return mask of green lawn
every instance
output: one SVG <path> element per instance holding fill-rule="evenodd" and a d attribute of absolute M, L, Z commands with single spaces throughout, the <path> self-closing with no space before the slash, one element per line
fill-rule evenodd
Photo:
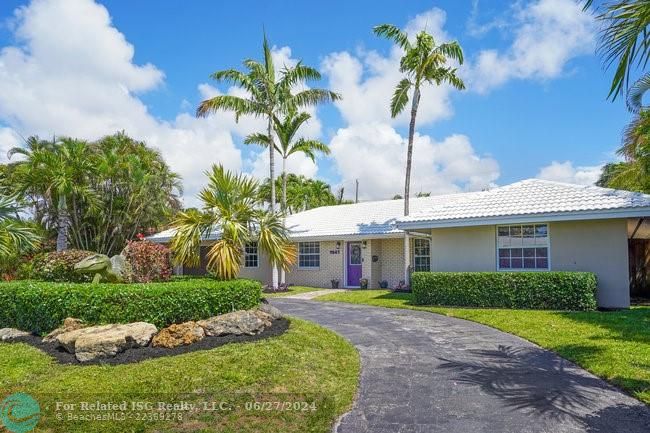
<path fill-rule="evenodd" d="M 650 307 L 636 307 L 629 310 L 612 312 L 564 312 L 529 310 L 481 309 L 438 307 L 423 307 L 410 305 L 411 295 L 394 293 L 384 290 L 365 290 L 331 294 L 316 298 L 323 301 L 335 301 L 373 305 L 392 308 L 402 308 L 423 310 L 482 323 L 519 336 L 555 352 L 616 385 L 650 405 Z"/>
<path fill-rule="evenodd" d="M 41 406 L 42 417 L 36 430 L 42 432 L 155 432 L 159 433 L 184 432 L 328 432 L 334 419 L 350 407 L 356 390 L 360 368 L 359 356 L 355 348 L 336 334 L 308 322 L 292 319 L 290 329 L 281 336 L 251 343 L 230 344 L 214 349 L 120 366 L 74 366 L 57 364 L 47 355 L 28 345 L 0 343 L 0 399 L 12 392 L 25 392 L 35 397 Z M 206 401 L 228 402 L 230 410 L 213 412 L 199 410 L 185 413 L 182 421 L 147 422 L 134 419 L 107 422 L 57 421 L 54 409 L 57 401 L 77 402 L 84 401 L 120 402 L 129 401 L 177 402 L 183 400 L 199 403 Z M 256 401 L 279 402 L 314 402 L 316 407 L 291 406 L 292 410 L 279 410 L 274 406 L 264 408 L 246 407 L 247 403 Z"/>
<path fill-rule="evenodd" d="M 321 288 L 310 287 L 298 286 L 290 286 L 288 292 L 270 293 L 263 293 L 263 297 L 280 297 L 310 292 L 321 290 L 324 290 Z"/>

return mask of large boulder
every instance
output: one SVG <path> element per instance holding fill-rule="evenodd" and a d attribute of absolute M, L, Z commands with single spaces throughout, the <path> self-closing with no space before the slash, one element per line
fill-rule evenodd
<path fill-rule="evenodd" d="M 277 308 L 267 303 L 264 303 L 260 305 L 259 310 L 271 316 L 273 320 L 277 320 L 282 318 L 283 316 L 282 312 Z"/>
<path fill-rule="evenodd" d="M 67 351 L 74 354 L 80 362 L 86 362 L 100 358 L 111 357 L 127 349 L 147 346 L 158 330 L 154 325 L 144 322 L 137 322 L 128 324 L 115 324 L 89 327 L 66 332 L 56 336 L 56 342 Z"/>
<path fill-rule="evenodd" d="M 2 328 L 0 331 L 0 341 L 4 342 L 13 340 L 19 338 L 23 337 L 27 337 L 31 335 L 30 333 L 14 328 Z"/>
<path fill-rule="evenodd" d="M 195 322 L 191 321 L 179 324 L 173 324 L 170 326 L 161 330 L 153 337 L 152 344 L 153 347 L 173 348 L 178 346 L 191 344 L 201 340 L 205 337 L 205 330 Z"/>
<path fill-rule="evenodd" d="M 51 343 L 56 342 L 56 337 L 64 333 L 84 328 L 85 326 L 81 320 L 79 319 L 69 317 L 65 319 L 62 326 L 58 328 L 51 332 L 42 339 L 46 343 Z"/>
<path fill-rule="evenodd" d="M 238 335 L 254 335 L 264 330 L 270 323 L 270 316 L 266 315 L 266 321 L 259 311 L 242 310 L 221 315 L 197 322 L 204 330 L 207 336 Z"/>

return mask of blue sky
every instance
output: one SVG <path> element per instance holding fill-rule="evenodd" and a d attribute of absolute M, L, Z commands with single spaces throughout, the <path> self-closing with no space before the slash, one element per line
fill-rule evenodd
<path fill-rule="evenodd" d="M 400 77 L 395 67 L 398 54 L 390 43 L 372 36 L 372 25 L 388 22 L 414 30 L 425 28 L 440 39 L 457 39 L 463 47 L 467 61 L 460 71 L 469 88 L 463 92 L 435 89 L 424 94 L 415 152 L 414 190 L 440 193 L 484 188 L 535 176 L 585 184 L 594 181 L 600 165 L 612 159 L 622 130 L 629 118 L 622 101 L 606 101 L 610 76 L 594 53 L 597 36 L 596 24 L 573 0 L 495 1 L 379 1 L 277 2 L 149 1 L 127 2 L 119 0 L 20 1 L 4 0 L 0 6 L 0 149 L 11 147 L 27 135 L 69 134 L 91 139 L 121 129 L 160 148 L 168 162 L 184 176 L 189 204 L 203 181 L 202 172 L 213 162 L 264 177 L 267 157 L 260 149 L 241 145 L 242 136 L 260 128 L 260 122 L 248 118 L 236 125 L 228 114 L 197 121 L 191 115 L 202 97 L 233 90 L 211 83 L 207 75 L 216 70 L 238 66 L 243 58 L 260 56 L 262 28 L 266 28 L 278 61 L 290 63 L 299 59 L 322 70 L 324 78 L 318 85 L 342 92 L 343 104 L 318 108 L 306 133 L 331 145 L 333 156 L 320 158 L 315 165 L 303 157 L 290 161 L 292 171 L 326 180 L 351 192 L 351 186 L 358 177 L 363 199 L 386 198 L 402 191 L 404 138 L 407 134 L 405 120 L 390 121 L 386 112 L 391 89 Z"/>

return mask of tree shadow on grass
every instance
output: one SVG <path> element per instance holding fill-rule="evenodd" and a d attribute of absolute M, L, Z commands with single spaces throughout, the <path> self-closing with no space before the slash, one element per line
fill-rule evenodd
<path fill-rule="evenodd" d="M 627 427 L 626 433 L 649 432 L 641 427 L 650 424 L 650 411 L 645 405 L 633 403 L 608 406 L 603 402 L 613 401 L 602 394 L 612 392 L 610 387 L 601 380 L 584 373 L 569 362 L 549 352 L 536 348 L 513 348 L 509 346 L 500 346 L 495 350 L 472 350 L 462 360 L 442 359 L 441 368 L 456 371 L 454 381 L 479 386 L 484 393 L 497 397 L 513 410 L 523 411 L 531 416 L 579 425 L 591 432 L 612 431 L 624 430 L 606 430 L 607 426 L 615 425 L 611 414 L 621 417 L 628 412 L 637 414 L 634 422 Z"/>

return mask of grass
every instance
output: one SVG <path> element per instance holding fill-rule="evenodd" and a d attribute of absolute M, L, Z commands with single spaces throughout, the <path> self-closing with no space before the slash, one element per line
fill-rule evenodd
<path fill-rule="evenodd" d="M 316 291 L 324 289 L 320 288 L 300 286 L 290 286 L 288 291 L 284 292 L 274 293 L 262 293 L 263 297 L 282 297 L 292 295 Z"/>
<path fill-rule="evenodd" d="M 148 432 L 166 433 L 179 432 L 328 432 L 337 416 L 349 409 L 355 393 L 360 369 L 359 357 L 355 348 L 336 334 L 308 322 L 292 319 L 289 330 L 281 336 L 252 343 L 229 344 L 216 349 L 145 361 L 141 363 L 115 366 L 74 366 L 57 364 L 51 357 L 28 345 L 0 343 L 0 399 L 13 392 L 25 392 L 36 398 L 41 407 L 42 416 L 36 431 L 73 433 Z M 132 419 L 104 422 L 74 421 L 57 421 L 55 412 L 56 402 L 98 401 L 105 402 L 139 401 L 158 402 L 178 402 L 182 400 L 197 403 L 226 401 L 230 410 L 212 411 L 201 410 L 185 412 L 182 420 L 154 421 Z M 298 410 L 277 410 L 274 406 L 256 409 L 245 404 L 255 401 L 282 402 L 286 401 L 315 403 L 310 407 L 300 406 Z"/>
<path fill-rule="evenodd" d="M 628 310 L 609 312 L 573 312 L 524 310 L 458 308 L 411 305 L 411 294 L 394 293 L 384 290 L 366 290 L 331 294 L 316 298 L 322 301 L 335 301 L 384 307 L 423 310 L 478 322 L 521 337 L 555 352 L 621 388 L 645 403 L 650 405 L 650 307 L 635 307 Z"/>

